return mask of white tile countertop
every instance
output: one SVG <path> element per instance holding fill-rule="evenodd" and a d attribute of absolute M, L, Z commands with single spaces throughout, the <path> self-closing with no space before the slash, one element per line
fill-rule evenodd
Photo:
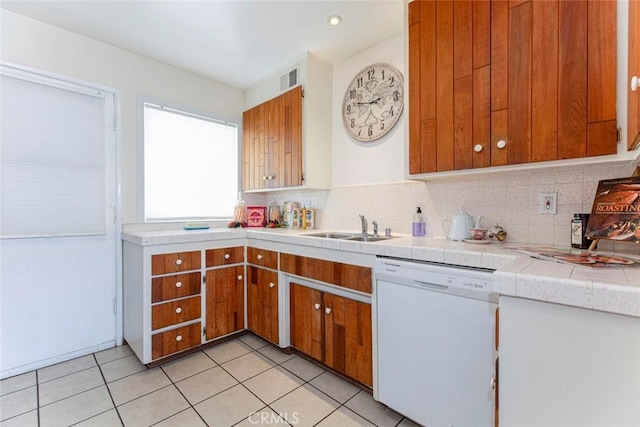
<path fill-rule="evenodd" d="M 122 233 L 122 240 L 142 246 L 236 239 L 259 240 L 365 254 L 376 255 L 491 269 L 496 270 L 494 274 L 494 288 L 499 294 L 573 306 L 632 316 L 640 318 L 640 268 L 595 268 L 565 264 L 536 259 L 510 251 L 508 247 L 521 246 L 516 244 L 494 243 L 481 245 L 450 241 L 444 238 L 418 238 L 402 236 L 378 242 L 362 242 L 306 236 L 323 230 L 301 231 L 285 229 L 236 229 L 216 228 L 205 230 L 195 230 L 127 231 Z M 622 254 L 640 260 L 640 254 Z"/>

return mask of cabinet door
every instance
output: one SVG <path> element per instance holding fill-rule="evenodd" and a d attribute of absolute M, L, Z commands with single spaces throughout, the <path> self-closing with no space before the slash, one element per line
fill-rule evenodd
<path fill-rule="evenodd" d="M 491 113 L 490 98 L 490 3 L 467 0 L 415 1 L 409 4 L 409 38 L 410 174 L 490 166 Z"/>
<path fill-rule="evenodd" d="M 629 79 L 628 86 L 628 145 L 629 150 L 637 148 L 640 143 L 640 87 L 634 91 L 631 88 L 631 80 L 634 76 L 640 80 L 640 25 L 637 24 L 640 22 L 640 1 L 629 1 L 629 13 L 628 70 L 628 75 Z M 636 84 L 640 85 L 640 82 Z"/>
<path fill-rule="evenodd" d="M 267 270 L 253 266 L 247 266 L 247 305 L 248 329 L 268 340 L 276 344 L 279 342 L 278 325 L 278 277 L 277 272 Z"/>
<path fill-rule="evenodd" d="M 372 332 L 371 305 L 369 304 L 330 294 L 324 294 L 325 320 L 325 363 L 337 371 L 367 385 L 372 386 Z"/>
<path fill-rule="evenodd" d="M 587 157 L 616 153 L 616 2 L 603 0 L 589 1 L 551 1 L 529 0 L 511 7 L 501 3 L 492 8 L 492 25 L 496 30 L 493 34 L 498 38 L 506 35 L 508 42 L 492 46 L 492 57 L 500 57 L 500 63 L 506 63 L 508 68 L 506 75 L 496 63 L 491 72 L 502 76 L 491 80 L 492 101 L 507 100 L 505 110 L 503 103 L 492 104 L 492 118 L 496 118 L 501 126 L 506 126 L 506 157 L 509 164 Z M 494 97 L 494 91 L 501 94 Z"/>
<path fill-rule="evenodd" d="M 206 276 L 206 339 L 209 340 L 240 330 L 244 328 L 244 266 L 239 266 L 229 267 L 212 270 L 207 271 Z"/>
<path fill-rule="evenodd" d="M 271 188 L 278 188 L 302 185 L 302 87 L 299 86 L 243 113 L 243 189 L 247 190 Z"/>
<path fill-rule="evenodd" d="M 323 311 L 322 302 L 322 292 L 311 288 L 293 283 L 291 283 L 290 290 L 290 327 L 291 345 L 299 350 L 316 359 L 322 361 L 323 359 L 323 342 L 322 315 Z"/>
<path fill-rule="evenodd" d="M 265 158 L 264 154 L 266 149 L 265 140 L 266 140 L 265 123 L 265 105 L 261 104 L 243 113 L 243 190 L 253 190 L 265 188 L 266 180 L 262 180 L 265 174 Z"/>

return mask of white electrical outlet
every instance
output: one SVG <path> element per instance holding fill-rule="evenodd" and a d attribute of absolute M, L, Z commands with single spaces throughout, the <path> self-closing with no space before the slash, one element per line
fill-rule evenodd
<path fill-rule="evenodd" d="M 557 195 L 556 191 L 551 193 L 540 193 L 540 213 L 542 214 L 555 215 L 557 211 Z"/>

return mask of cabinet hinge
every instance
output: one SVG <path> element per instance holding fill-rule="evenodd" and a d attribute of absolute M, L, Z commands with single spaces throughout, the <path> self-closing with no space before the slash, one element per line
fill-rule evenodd
<path fill-rule="evenodd" d="M 113 314 L 117 314 L 117 299 L 115 296 L 113 299 Z"/>
<path fill-rule="evenodd" d="M 303 181 L 304 183 L 305 177 L 304 171 L 301 175 L 301 181 Z"/>
<path fill-rule="evenodd" d="M 203 326 L 202 331 L 202 335 L 205 336 L 206 334 L 206 326 Z"/>
<path fill-rule="evenodd" d="M 206 277 L 204 274 L 202 277 L 202 283 L 205 284 L 206 284 Z"/>
<path fill-rule="evenodd" d="M 622 141 L 622 130 L 620 126 L 618 126 L 617 129 L 616 135 L 617 143 L 621 143 Z"/>
<path fill-rule="evenodd" d="M 301 97 L 303 97 L 304 99 L 305 93 L 304 89 L 303 88 L 301 91 Z"/>

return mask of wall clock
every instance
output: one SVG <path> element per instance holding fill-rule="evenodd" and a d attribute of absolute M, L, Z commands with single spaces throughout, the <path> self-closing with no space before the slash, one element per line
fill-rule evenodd
<path fill-rule="evenodd" d="M 384 63 L 375 63 L 364 68 L 356 74 L 346 90 L 342 106 L 343 123 L 350 136 L 359 141 L 366 142 L 375 141 L 389 132 L 397 122 L 402 112 L 404 103 L 404 82 L 402 74 L 392 65 Z"/>

